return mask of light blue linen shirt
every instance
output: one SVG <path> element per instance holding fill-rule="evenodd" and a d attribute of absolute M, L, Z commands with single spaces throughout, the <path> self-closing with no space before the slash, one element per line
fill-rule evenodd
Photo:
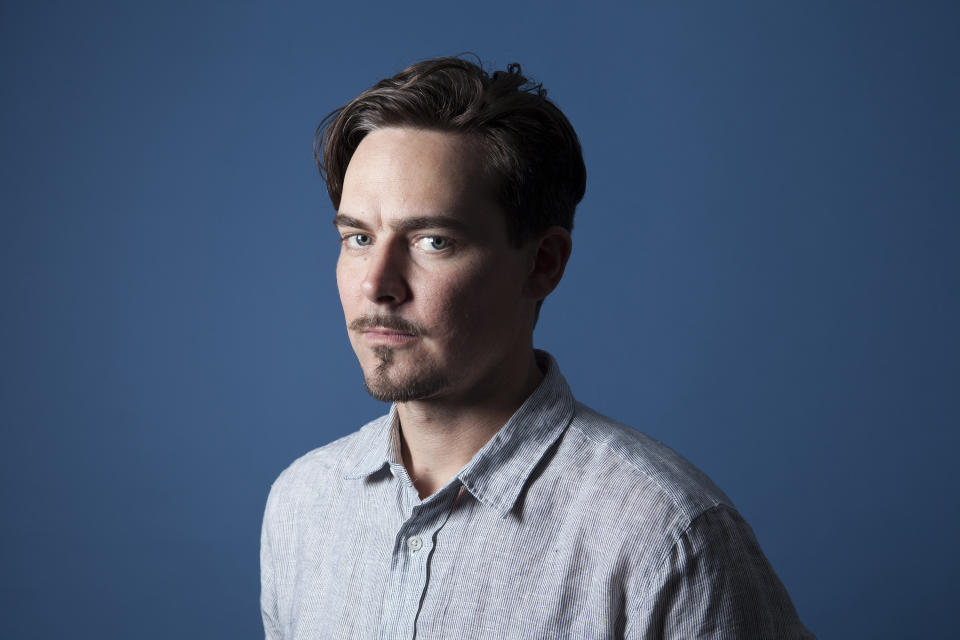
<path fill-rule="evenodd" d="M 762 553 L 751 530 L 727 498 L 704 474 L 663 444 L 576 403 L 553 358 L 538 351 L 545 379 L 517 412 L 444 488 L 421 501 L 400 459 L 397 408 L 350 435 L 304 455 L 283 472 L 272 487 L 264 516 L 261 547 L 262 613 L 267 639 L 340 639 L 737 638 L 809 638 L 785 590 Z"/>

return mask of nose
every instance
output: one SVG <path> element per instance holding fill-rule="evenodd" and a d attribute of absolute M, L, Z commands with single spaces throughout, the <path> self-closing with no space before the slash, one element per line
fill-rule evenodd
<path fill-rule="evenodd" d="M 392 306 L 397 306 L 406 300 L 409 296 L 409 288 L 405 276 L 405 263 L 403 253 L 404 247 L 396 246 L 403 243 L 397 243 L 393 245 L 384 242 L 373 245 L 367 256 L 367 270 L 361 286 L 364 296 L 374 303 Z"/>

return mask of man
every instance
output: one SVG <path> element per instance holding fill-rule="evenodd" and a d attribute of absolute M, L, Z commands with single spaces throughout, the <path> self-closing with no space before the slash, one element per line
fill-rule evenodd
<path fill-rule="evenodd" d="M 559 283 L 570 253 L 574 210 L 585 190 L 585 170 L 577 137 L 566 118 L 515 66 L 489 75 L 473 63 L 453 57 L 420 62 L 369 89 L 327 118 L 319 130 L 317 156 L 337 216 L 333 219 L 341 239 L 337 280 L 348 332 L 370 394 L 392 404 L 389 414 L 295 461 L 274 483 L 266 508 L 262 538 L 262 610 L 267 638 L 810 638 L 749 528 L 723 494 L 707 477 L 667 447 L 576 402 L 551 355 L 533 349 L 532 334 L 542 301 Z"/>

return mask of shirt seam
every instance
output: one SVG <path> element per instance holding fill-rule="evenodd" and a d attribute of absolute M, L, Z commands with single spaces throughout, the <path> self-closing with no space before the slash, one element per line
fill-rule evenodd
<path fill-rule="evenodd" d="M 734 511 L 732 507 L 721 502 L 717 502 L 713 505 L 704 509 L 693 518 L 689 520 L 682 530 L 674 536 L 670 545 L 666 549 L 662 557 L 644 589 L 643 595 L 634 607 L 628 613 L 628 624 L 625 630 L 625 636 L 629 636 L 636 623 L 640 618 L 639 613 L 647 604 L 656 578 L 662 574 L 666 565 L 680 541 L 687 537 L 694 525 L 711 513 L 726 510 Z"/>
<path fill-rule="evenodd" d="M 642 474 L 650 480 L 663 494 L 669 498 L 676 509 L 687 518 L 690 518 L 690 509 L 682 504 L 675 493 L 667 490 L 662 483 L 655 478 L 649 473 L 615 449 L 608 442 L 601 442 L 594 439 L 586 432 L 571 421 L 567 428 L 574 428 L 585 438 L 595 445 L 603 447 L 608 452 L 614 455 L 635 471 Z M 706 511 L 721 505 L 727 505 L 723 501 L 714 499 L 711 495 L 709 505 L 705 506 L 693 516 L 692 520 L 697 518 Z M 576 410 L 573 418 L 577 417 Z"/>

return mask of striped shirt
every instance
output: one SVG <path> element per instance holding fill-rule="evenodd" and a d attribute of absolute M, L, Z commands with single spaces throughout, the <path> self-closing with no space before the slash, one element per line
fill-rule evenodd
<path fill-rule="evenodd" d="M 400 459 L 397 407 L 353 434 L 304 455 L 283 472 L 271 488 L 263 521 L 261 552 L 261 607 L 267 639 L 338 639 L 757 638 L 809 638 L 785 590 L 765 558 L 751 530 L 726 497 L 702 472 L 664 445 L 577 403 L 551 356 L 537 352 L 546 377 L 519 410 L 445 487 L 421 501 Z"/>

